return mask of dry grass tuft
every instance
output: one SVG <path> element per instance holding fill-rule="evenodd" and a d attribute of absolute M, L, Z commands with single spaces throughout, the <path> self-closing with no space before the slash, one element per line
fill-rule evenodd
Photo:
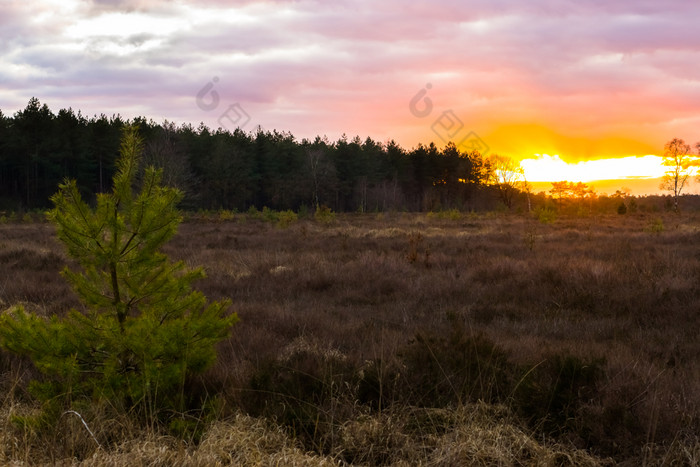
<path fill-rule="evenodd" d="M 588 466 L 613 465 L 611 460 L 597 458 L 582 450 L 556 444 L 544 445 L 522 430 L 504 408 L 482 404 L 462 407 L 455 412 L 455 429 L 441 438 L 429 458 L 429 465 L 522 465 L 555 466 Z"/>
<path fill-rule="evenodd" d="M 265 421 L 242 415 L 238 415 L 231 420 L 216 422 L 208 429 L 201 443 L 194 448 L 186 446 L 181 440 L 166 436 L 149 436 L 145 439 L 141 438 L 121 444 L 109 452 L 97 451 L 88 459 L 73 464 L 87 467 L 114 466 L 130 467 L 135 466 L 184 466 L 201 467 L 234 465 L 239 466 L 329 466 L 338 465 L 338 462 L 317 455 L 305 453 L 298 448 L 290 437 L 279 428 Z"/>
<path fill-rule="evenodd" d="M 262 420 L 238 414 L 231 422 L 218 422 L 208 431 L 199 447 L 192 456 L 197 465 L 278 465 L 301 466 L 324 466 L 339 465 L 330 458 L 302 452 L 293 440 L 279 427 Z"/>
<path fill-rule="evenodd" d="M 542 444 L 518 426 L 517 420 L 506 407 L 478 403 L 461 406 L 457 409 L 405 409 L 395 413 L 361 417 L 345 425 L 342 430 L 342 443 L 337 450 L 337 454 L 354 465 L 391 465 L 396 466 L 421 465 L 432 466 L 455 465 L 494 465 L 589 466 L 612 465 L 612 460 L 597 458 L 582 450 L 558 444 Z"/>

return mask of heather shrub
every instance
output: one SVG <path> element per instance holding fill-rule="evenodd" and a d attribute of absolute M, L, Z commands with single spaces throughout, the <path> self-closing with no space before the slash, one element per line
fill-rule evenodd
<path fill-rule="evenodd" d="M 302 337 L 295 340 L 286 348 L 278 358 L 267 360 L 260 365 L 250 380 L 251 396 L 243 403 L 251 413 L 273 418 L 283 425 L 291 428 L 307 447 L 322 452 L 328 452 L 339 423 L 348 416 L 342 413 L 347 407 L 352 407 L 353 392 L 349 386 L 355 371 L 344 355 L 335 349 L 322 347 Z"/>
<path fill-rule="evenodd" d="M 399 397 L 403 400 L 422 407 L 442 407 L 453 406 L 479 400 L 490 402 L 504 400 L 511 390 L 513 377 L 517 372 L 516 367 L 509 362 L 505 353 L 483 335 L 471 335 L 458 325 L 447 338 L 432 334 L 418 334 L 399 354 L 404 368 L 398 386 L 403 392 Z"/>
<path fill-rule="evenodd" d="M 419 258 L 420 251 L 424 240 L 423 236 L 419 233 L 413 233 L 408 236 L 408 247 L 406 255 L 408 262 L 412 264 L 416 262 Z"/>
<path fill-rule="evenodd" d="M 392 405 L 392 403 L 397 402 L 396 398 L 400 391 L 399 385 L 400 383 L 401 367 L 394 362 L 389 362 L 380 358 L 367 361 L 357 372 L 356 393 L 357 401 L 368 406 L 374 410 L 381 410 Z"/>
<path fill-rule="evenodd" d="M 555 355 L 529 370 L 518 384 L 513 394 L 514 405 L 518 413 L 532 425 L 548 435 L 560 435 L 565 432 L 572 432 L 585 436 L 585 427 L 578 423 L 582 420 L 579 412 L 583 405 L 592 401 L 597 397 L 599 383 L 604 375 L 604 362 L 601 358 L 584 360 L 570 355 Z"/>

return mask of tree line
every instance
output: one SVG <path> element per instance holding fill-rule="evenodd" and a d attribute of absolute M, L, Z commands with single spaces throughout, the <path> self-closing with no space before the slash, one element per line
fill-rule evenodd
<path fill-rule="evenodd" d="M 118 115 L 87 117 L 69 108 L 54 112 L 33 97 L 24 109 L 6 117 L 0 109 L 0 210 L 20 210 L 43 209 L 50 206 L 49 199 L 64 178 L 74 179 L 83 197 L 94 200 L 95 194 L 110 191 L 122 129 L 128 125 L 135 125 L 144 139 L 143 167 L 151 165 L 163 169 L 163 184 L 182 190 L 186 195 L 180 206 L 186 209 L 247 209 L 251 206 L 283 210 L 324 205 L 339 212 L 398 210 L 421 211 L 444 209 L 478 209 L 498 202 L 497 188 L 489 184 L 490 174 L 488 160 L 477 152 L 462 152 L 452 142 L 441 149 L 432 143 L 406 150 L 393 141 L 384 142 L 343 136 L 333 143 L 324 137 L 298 140 L 289 132 L 255 130 L 251 132 L 213 130 L 202 124 L 196 128 L 189 124 L 157 123 L 139 117 L 129 121 Z"/>
<path fill-rule="evenodd" d="M 619 192 L 611 196 L 597 195 L 580 184 L 563 181 L 553 183 L 549 193 L 532 194 L 519 163 L 510 157 L 460 151 L 453 142 L 440 149 L 433 143 L 406 150 L 392 140 L 386 142 L 344 136 L 333 142 L 324 137 L 297 140 L 290 132 L 211 129 L 202 124 L 195 128 L 192 124 L 157 123 L 139 116 L 131 121 L 118 115 L 87 117 L 69 108 L 54 112 L 33 97 L 24 109 L 6 117 L 0 109 L 0 211 L 24 211 L 48 208 L 56 187 L 66 179 L 74 179 L 83 198 L 94 204 L 96 194 L 110 191 L 123 128 L 135 125 L 145 142 L 140 175 L 147 166 L 163 168 L 163 185 L 181 190 L 185 195 L 179 207 L 186 210 L 246 210 L 252 206 L 282 211 L 325 206 L 337 212 L 358 212 L 400 210 L 413 211 L 514 209 L 528 211 L 545 205 L 557 210 L 572 209 L 572 199 L 576 212 L 612 212 L 630 195 Z M 665 146 L 664 163 L 669 168 L 662 189 L 669 191 L 673 209 L 678 210 L 678 202 L 690 170 L 696 169 L 695 159 L 689 163 L 690 146 L 675 138 Z"/>

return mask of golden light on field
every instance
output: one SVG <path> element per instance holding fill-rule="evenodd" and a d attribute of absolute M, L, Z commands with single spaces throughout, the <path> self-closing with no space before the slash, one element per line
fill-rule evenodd
<path fill-rule="evenodd" d="M 590 182 L 598 180 L 614 180 L 656 178 L 663 176 L 666 169 L 661 163 L 662 159 L 658 156 L 650 155 L 639 157 L 635 156 L 584 161 L 576 163 L 567 163 L 557 155 L 552 156 L 545 154 L 541 155 L 537 154 L 535 158 L 529 158 L 521 160 L 521 165 L 524 170 L 527 180 L 533 182 L 548 182 L 565 180 L 575 182 Z"/>

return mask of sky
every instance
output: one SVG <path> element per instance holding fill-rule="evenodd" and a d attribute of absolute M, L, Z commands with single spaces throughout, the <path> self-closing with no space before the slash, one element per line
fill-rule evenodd
<path fill-rule="evenodd" d="M 460 147 L 522 159 L 531 178 L 558 178 L 556 170 L 579 176 L 586 166 L 594 178 L 619 178 L 627 166 L 632 177 L 660 176 L 660 164 L 649 164 L 645 156 L 662 154 L 664 143 L 677 136 L 692 144 L 700 138 L 700 3 L 687 0 L 469 0 L 436 0 L 428 2 L 393 0 L 162 1 L 158 0 L 0 0 L 0 110 L 8 116 L 25 107 L 32 96 L 56 111 L 69 107 L 88 116 L 120 114 L 129 119 L 140 115 L 158 122 L 205 124 L 211 128 L 289 131 L 299 139 L 326 136 L 333 141 L 345 134 L 385 142 L 392 139 L 408 150 L 420 143 L 455 141 Z M 597 159 L 616 159 L 614 165 L 585 165 Z"/>

